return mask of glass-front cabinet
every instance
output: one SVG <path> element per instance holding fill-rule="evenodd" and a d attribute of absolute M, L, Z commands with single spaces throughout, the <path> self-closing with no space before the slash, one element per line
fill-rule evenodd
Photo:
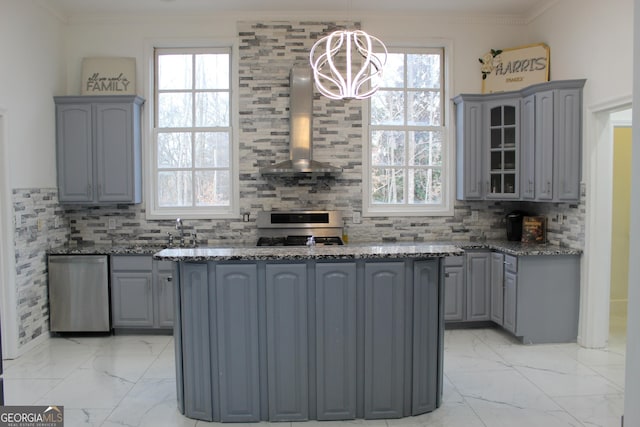
<path fill-rule="evenodd" d="M 517 91 L 488 94 L 461 94 L 452 99 L 456 108 L 456 195 L 458 200 L 526 200 L 546 202 L 559 202 L 578 201 L 580 197 L 581 166 L 582 92 L 585 79 L 552 81 L 533 85 Z"/>
<path fill-rule="evenodd" d="M 486 139 L 488 143 L 486 147 L 488 158 L 486 164 L 485 173 L 487 177 L 486 198 L 519 198 L 518 160 L 519 156 L 519 99 L 491 102 L 486 104 L 487 111 L 485 117 L 488 122 Z"/>

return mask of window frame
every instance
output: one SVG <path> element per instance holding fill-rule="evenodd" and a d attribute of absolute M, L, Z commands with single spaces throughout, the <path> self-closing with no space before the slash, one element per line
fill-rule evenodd
<path fill-rule="evenodd" d="M 442 108 L 442 122 L 443 134 L 441 175 L 442 179 L 442 199 L 440 204 L 375 204 L 371 202 L 371 183 L 373 168 L 371 164 L 371 131 L 377 127 L 371 125 L 371 99 L 363 103 L 363 177 L 362 198 L 363 216 L 368 217 L 444 216 L 453 216 L 455 173 L 455 145 L 451 107 L 449 99 L 451 77 L 450 56 L 452 51 L 450 43 L 440 41 L 435 43 L 429 43 L 419 42 L 408 45 L 399 43 L 395 45 L 387 44 L 387 48 L 390 53 L 427 53 L 438 51 L 442 54 L 442 71 L 441 80 L 442 94 L 441 98 Z M 404 127 L 405 131 L 411 127 Z"/>
<path fill-rule="evenodd" d="M 145 69 L 148 82 L 145 95 L 147 99 L 145 119 L 145 127 L 148 131 L 146 140 L 148 149 L 143 154 L 146 166 L 145 176 L 146 180 L 145 191 L 146 219 L 174 219 L 178 217 L 188 219 L 236 219 L 240 217 L 239 208 L 239 141 L 238 100 L 237 67 L 238 49 L 235 41 L 213 40 L 194 40 L 187 42 L 150 42 L 146 49 L 147 60 Z M 158 202 L 158 176 L 157 157 L 158 153 L 157 140 L 158 129 L 156 127 L 157 107 L 156 80 L 157 76 L 156 63 L 156 50 L 179 53 L 218 53 L 222 52 L 229 53 L 230 57 L 229 138 L 230 147 L 229 182 L 229 206 L 217 206 L 159 207 Z"/>

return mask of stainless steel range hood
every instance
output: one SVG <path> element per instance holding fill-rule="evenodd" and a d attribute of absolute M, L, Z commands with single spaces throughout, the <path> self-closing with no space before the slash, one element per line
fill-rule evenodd
<path fill-rule="evenodd" d="M 313 126 L 312 122 L 313 104 L 313 88 L 312 73 L 309 66 L 294 66 L 290 73 L 290 159 L 260 169 L 260 174 L 277 175 L 311 174 L 315 173 L 332 174 L 343 172 L 341 168 L 332 166 L 327 163 L 312 160 L 312 142 Z"/>

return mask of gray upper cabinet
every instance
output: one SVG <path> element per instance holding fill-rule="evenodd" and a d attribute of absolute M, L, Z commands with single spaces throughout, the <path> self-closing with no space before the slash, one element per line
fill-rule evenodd
<path fill-rule="evenodd" d="M 521 121 L 520 144 L 520 195 L 523 200 L 533 200 L 535 197 L 535 155 L 536 151 L 535 128 L 535 94 L 523 98 L 521 104 Z"/>
<path fill-rule="evenodd" d="M 142 196 L 141 143 L 141 106 L 145 100 L 136 96 L 116 95 L 118 96 L 83 96 L 55 97 L 56 111 L 56 139 L 58 186 L 60 202 L 70 204 L 93 204 L 140 203 Z"/>
<path fill-rule="evenodd" d="M 456 163 L 458 172 L 457 187 L 456 191 L 458 199 L 475 200 L 484 198 L 483 186 L 483 160 L 484 155 L 482 139 L 483 135 L 483 104 L 478 100 L 467 100 L 460 95 L 455 100 L 457 106 L 456 113 L 456 124 L 457 128 L 456 141 L 457 158 Z"/>
<path fill-rule="evenodd" d="M 579 200 L 581 172 L 581 129 L 582 89 L 586 80 L 562 80 L 533 85 L 519 91 L 490 94 L 460 94 L 453 99 L 456 106 L 457 186 L 457 198 L 463 200 L 491 199 L 496 200 L 526 200 L 558 202 Z"/>
<path fill-rule="evenodd" d="M 504 99 L 486 102 L 484 106 L 485 110 L 485 123 L 484 129 L 486 142 L 484 151 L 485 161 L 483 171 L 485 183 L 485 199 L 519 199 L 519 168 L 520 116 L 520 101 L 518 97 L 511 99 Z"/>
<path fill-rule="evenodd" d="M 579 88 L 559 88 L 540 92 L 535 94 L 535 173 L 536 180 L 535 191 L 535 200 L 557 202 L 578 200 L 580 192 L 581 166 L 581 87 Z"/>
<path fill-rule="evenodd" d="M 535 146 L 536 150 L 535 155 L 535 176 L 536 180 L 535 191 L 535 196 L 536 200 L 545 201 L 552 201 L 554 189 L 554 105 L 554 95 L 553 91 L 545 91 L 535 94 Z"/>

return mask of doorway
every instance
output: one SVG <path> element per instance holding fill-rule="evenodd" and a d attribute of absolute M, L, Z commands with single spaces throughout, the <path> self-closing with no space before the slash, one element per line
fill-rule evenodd
<path fill-rule="evenodd" d="M 629 245 L 629 231 L 630 217 L 632 134 L 631 119 L 631 110 L 627 110 L 612 114 L 613 139 L 612 186 L 611 264 L 610 301 L 609 332 L 609 345 L 621 344 L 626 341 L 627 309 L 628 301 Z"/>

